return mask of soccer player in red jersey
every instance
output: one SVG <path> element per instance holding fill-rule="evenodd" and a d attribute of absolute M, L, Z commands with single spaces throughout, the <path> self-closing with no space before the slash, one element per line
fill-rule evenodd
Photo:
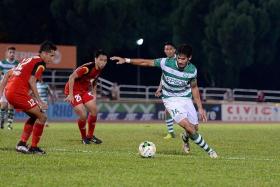
<path fill-rule="evenodd" d="M 13 70 L 13 72 L 5 88 L 5 94 L 8 101 L 14 108 L 19 109 L 26 113 L 30 117 L 25 123 L 21 137 L 21 139 L 18 143 L 16 147 L 16 151 L 23 153 L 45 154 L 45 152 L 37 146 L 40 140 L 41 136 L 43 132 L 44 125 L 47 119 L 46 114 L 43 113 L 42 110 L 47 108 L 47 104 L 40 99 L 36 85 L 36 81 L 40 79 L 48 63 L 53 63 L 55 55 L 56 47 L 51 41 L 46 41 L 40 45 L 39 56 L 34 56 L 30 58 L 23 59 Z M 31 135 L 32 133 L 32 140 L 31 147 L 28 148 L 26 143 Z M 33 96 L 30 96 L 30 91 L 32 92 Z"/>
<path fill-rule="evenodd" d="M 107 64 L 107 55 L 103 50 L 98 50 L 95 55 L 95 59 L 94 62 L 90 62 L 83 65 L 79 67 L 69 76 L 69 80 L 65 87 L 65 91 L 66 97 L 65 101 L 69 102 L 73 107 L 75 112 L 79 117 L 78 121 L 77 121 L 80 132 L 82 139 L 82 144 L 90 144 L 91 142 L 99 144 L 103 142 L 94 135 L 95 124 L 97 119 L 96 93 L 97 80 L 102 70 Z M 88 134 L 86 131 L 86 123 L 88 120 Z M 90 113 L 87 117 L 87 110 Z"/>

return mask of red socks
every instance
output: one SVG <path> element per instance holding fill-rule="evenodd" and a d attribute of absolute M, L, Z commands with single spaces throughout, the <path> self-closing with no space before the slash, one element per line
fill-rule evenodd
<path fill-rule="evenodd" d="M 95 125 L 97 118 L 96 116 L 89 115 L 88 118 L 88 131 L 87 138 L 88 138 L 92 139 L 94 134 L 95 126 L 97 125 Z"/>
<path fill-rule="evenodd" d="M 44 126 L 44 124 L 35 123 L 36 119 L 37 118 L 29 118 L 26 122 L 24 126 L 23 133 L 22 131 L 21 140 L 23 142 L 27 142 L 32 132 L 32 142 L 31 146 L 33 147 L 37 147 L 38 142 L 39 143 L 41 136 L 43 132 Z"/>
<path fill-rule="evenodd" d="M 82 139 L 86 138 L 86 120 L 80 120 L 79 118 L 78 123 L 78 125 Z"/>
<path fill-rule="evenodd" d="M 39 143 L 41 136 L 43 132 L 44 126 L 44 124 L 35 123 L 33 128 L 32 141 L 32 142 L 31 146 L 33 147 L 37 147 L 38 142 Z"/>
<path fill-rule="evenodd" d="M 24 126 L 23 131 L 21 137 L 21 141 L 23 142 L 27 142 L 32 132 L 34 123 L 35 123 L 36 119 L 37 118 L 29 118 L 26 122 Z"/>

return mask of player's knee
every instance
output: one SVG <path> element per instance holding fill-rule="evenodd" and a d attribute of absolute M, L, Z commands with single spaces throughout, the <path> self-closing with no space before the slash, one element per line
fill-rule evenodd
<path fill-rule="evenodd" d="M 96 116 L 97 115 L 97 111 L 95 110 L 91 111 L 90 110 L 90 114 L 93 116 Z"/>
<path fill-rule="evenodd" d="M 41 124 L 45 124 L 46 120 L 47 122 L 47 117 L 44 113 L 43 115 L 41 115 L 38 119 Z"/>
<path fill-rule="evenodd" d="M 190 123 L 185 123 L 184 125 L 184 129 L 190 134 L 195 134 L 196 133 L 196 129 L 195 126 Z"/>
<path fill-rule="evenodd" d="M 86 113 L 82 113 L 79 115 L 79 119 L 82 120 L 87 120 L 87 114 Z"/>
<path fill-rule="evenodd" d="M 31 117 L 25 122 L 28 124 L 33 125 L 35 122 L 37 118 L 35 117 Z"/>
<path fill-rule="evenodd" d="M 1 109 L 6 109 L 7 105 L 6 103 L 1 103 Z"/>
<path fill-rule="evenodd" d="M 190 134 L 195 134 L 196 133 L 196 129 L 194 127 L 188 126 L 188 127 L 184 129 Z"/>

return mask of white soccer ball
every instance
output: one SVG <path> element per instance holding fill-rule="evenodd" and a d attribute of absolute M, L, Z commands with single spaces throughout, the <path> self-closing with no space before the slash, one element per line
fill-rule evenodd
<path fill-rule="evenodd" d="M 142 157 L 147 158 L 153 157 L 155 155 L 156 151 L 156 147 L 154 143 L 149 141 L 146 141 L 142 142 L 139 146 L 139 153 Z"/>

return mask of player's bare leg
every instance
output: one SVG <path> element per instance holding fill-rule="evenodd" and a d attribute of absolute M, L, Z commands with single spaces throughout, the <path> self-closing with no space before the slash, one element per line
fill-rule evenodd
<path fill-rule="evenodd" d="M 81 136 L 82 140 L 82 143 L 85 144 L 90 144 L 90 142 L 87 138 L 86 133 L 86 126 L 87 116 L 87 112 L 85 107 L 84 104 L 80 104 L 74 107 L 75 114 L 76 113 L 79 117 L 78 121 L 77 121 Z"/>
<path fill-rule="evenodd" d="M 101 144 L 102 142 L 102 140 L 101 140 L 94 135 L 95 125 L 96 127 L 97 113 L 97 109 L 96 100 L 94 99 L 89 101 L 85 104 L 85 105 L 89 112 L 90 113 L 88 117 L 88 132 L 87 136 L 88 140 L 96 144 Z"/>
<path fill-rule="evenodd" d="M 45 124 L 45 127 L 49 127 L 48 119 Z M 46 110 L 42 110 L 47 116 L 47 110 L 45 109 Z"/>
<path fill-rule="evenodd" d="M 193 143 L 195 143 L 207 152 L 211 158 L 217 158 L 218 156 L 216 152 L 211 148 L 208 145 L 201 135 L 197 133 L 197 131 L 195 125 L 191 124 L 187 119 L 184 119 L 179 122 L 179 125 L 184 128 L 187 134 L 189 134 L 189 138 L 195 142 Z"/>
<path fill-rule="evenodd" d="M 183 148 L 183 149 L 187 154 L 190 153 L 190 145 L 189 141 L 190 135 L 188 132 L 184 131 L 184 133 L 182 133 L 181 137 L 184 143 Z M 196 132 L 198 131 L 198 125 L 194 125 Z"/>

